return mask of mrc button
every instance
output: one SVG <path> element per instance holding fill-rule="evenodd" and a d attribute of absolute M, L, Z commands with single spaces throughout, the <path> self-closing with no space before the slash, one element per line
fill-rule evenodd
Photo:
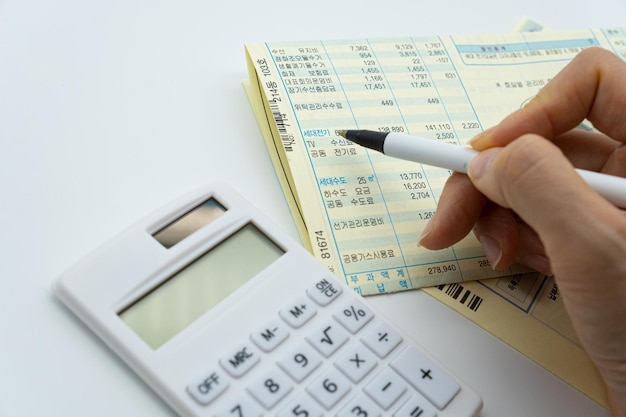
<path fill-rule="evenodd" d="M 260 353 L 253 345 L 246 343 L 239 346 L 235 349 L 231 351 L 229 355 L 220 359 L 219 363 L 231 376 L 237 378 L 242 376 L 254 366 L 260 359 Z"/>
<path fill-rule="evenodd" d="M 320 306 L 325 306 L 338 297 L 341 293 L 342 289 L 336 280 L 331 278 L 322 278 L 307 288 L 306 292 L 308 296 Z"/>

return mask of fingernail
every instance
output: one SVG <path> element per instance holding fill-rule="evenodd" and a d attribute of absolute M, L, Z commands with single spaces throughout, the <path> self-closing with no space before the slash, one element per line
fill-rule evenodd
<path fill-rule="evenodd" d="M 427 235 L 432 231 L 435 218 L 433 216 L 428 222 L 423 230 L 420 238 L 418 242 L 418 246 L 422 246 L 422 242 Z"/>
<path fill-rule="evenodd" d="M 475 147 L 485 140 L 491 133 L 493 129 L 493 127 L 491 127 L 481 132 L 468 141 L 468 145 L 472 147 Z"/>
<path fill-rule="evenodd" d="M 473 158 L 469 165 L 468 169 L 468 173 L 469 177 L 473 180 L 481 178 L 487 170 L 491 164 L 493 160 L 502 150 L 502 148 L 492 148 L 478 154 L 477 156 Z"/>
<path fill-rule="evenodd" d="M 495 271 L 500 261 L 502 256 L 502 252 L 501 248 L 499 244 L 495 239 L 487 235 L 483 235 L 478 238 L 480 243 L 485 251 L 485 254 L 491 266 Z"/>
<path fill-rule="evenodd" d="M 521 262 L 523 264 L 545 275 L 552 275 L 552 272 L 550 262 L 548 258 L 542 255 L 536 254 L 529 254 L 524 256 Z"/>

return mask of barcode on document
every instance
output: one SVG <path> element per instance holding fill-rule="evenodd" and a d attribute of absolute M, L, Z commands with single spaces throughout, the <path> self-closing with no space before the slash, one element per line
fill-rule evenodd
<path fill-rule="evenodd" d="M 479 308 L 483 301 L 482 297 L 478 296 L 470 291 L 466 289 L 461 285 L 457 283 L 453 283 L 446 286 L 445 284 L 437 286 L 440 291 L 444 291 L 446 295 L 457 301 L 471 310 L 475 312 Z"/>
<path fill-rule="evenodd" d="M 268 101 L 272 114 L 274 120 L 278 130 L 283 145 L 286 152 L 292 152 L 294 140 L 292 135 L 288 134 L 286 127 L 290 125 L 286 124 L 288 120 L 285 114 L 281 112 L 279 106 L 273 101 Z"/>

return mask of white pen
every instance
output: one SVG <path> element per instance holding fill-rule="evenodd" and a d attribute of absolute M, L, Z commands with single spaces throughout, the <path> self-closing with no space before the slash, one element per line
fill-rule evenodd
<path fill-rule="evenodd" d="M 463 173 L 467 173 L 469 163 L 479 152 L 475 150 L 464 146 L 404 134 L 379 132 L 366 130 L 341 130 L 336 132 L 341 136 L 355 143 L 393 157 L 451 170 Z M 584 179 L 587 184 L 607 200 L 616 206 L 622 208 L 626 208 L 626 178 L 619 177 L 580 169 L 575 170 Z"/>

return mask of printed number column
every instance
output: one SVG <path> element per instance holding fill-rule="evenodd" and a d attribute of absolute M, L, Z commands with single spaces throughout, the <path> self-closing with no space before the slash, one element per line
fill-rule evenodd
<path fill-rule="evenodd" d="M 620 57 L 626 61 L 626 30 L 623 28 L 611 28 L 603 31 L 605 35 L 609 41 L 614 52 Z"/>
<path fill-rule="evenodd" d="M 452 55 L 446 46 L 443 39 L 439 37 L 413 39 L 419 55 L 427 69 L 433 87 L 436 91 L 436 95 L 428 98 L 426 103 L 433 107 L 429 114 L 433 117 L 429 122 L 419 118 L 411 119 L 407 122 L 412 132 L 435 140 L 464 145 L 474 136 L 482 130 L 478 118 L 466 91 L 456 65 L 461 65 L 460 61 L 455 62 L 456 54 Z M 484 253 L 471 233 L 470 236 L 452 247 L 457 268 L 468 271 L 480 269 L 479 264 L 480 260 L 484 260 Z M 438 201 L 441 191 L 450 172 L 432 167 L 425 168 L 431 181 L 431 185 Z M 450 274 L 454 268 L 454 263 L 443 262 L 429 271 L 433 273 Z"/>
<path fill-rule="evenodd" d="M 346 173 L 347 186 L 346 190 L 348 194 L 344 200 L 349 206 L 333 212 L 333 229 L 340 246 L 342 266 L 350 284 L 358 288 L 368 287 L 367 292 L 383 292 L 410 287 L 401 250 L 385 196 L 382 192 L 376 166 L 377 162 L 388 157 L 373 151 L 369 153 L 363 148 L 352 144 L 353 153 L 343 157 L 339 162 Z M 333 67 L 351 111 L 352 119 L 348 124 L 337 128 L 355 128 L 388 131 L 390 125 L 404 130 L 402 118 L 379 60 L 367 40 L 351 42 L 340 41 L 324 43 L 326 52 L 333 63 Z M 339 148 L 343 141 L 334 139 Z"/>
<path fill-rule="evenodd" d="M 377 55 L 383 64 L 382 68 L 394 92 L 395 104 L 401 113 L 406 131 L 410 134 L 438 141 L 457 143 L 462 139 L 457 124 L 473 120 L 473 126 L 478 127 L 470 104 L 454 66 L 443 43 L 436 38 L 400 39 L 373 44 Z M 386 175 L 384 193 L 389 196 L 388 204 L 393 207 L 392 216 L 396 224 L 402 223 L 402 227 L 398 227 L 398 236 L 411 277 L 430 284 L 461 279 L 456 247 L 436 252 L 427 251 L 416 244 L 427 222 L 433 217 L 441 190 L 450 174 L 447 170 L 411 163 L 402 163 L 398 161 L 389 161 L 383 171 Z M 379 178 L 383 175 L 379 170 Z"/>

